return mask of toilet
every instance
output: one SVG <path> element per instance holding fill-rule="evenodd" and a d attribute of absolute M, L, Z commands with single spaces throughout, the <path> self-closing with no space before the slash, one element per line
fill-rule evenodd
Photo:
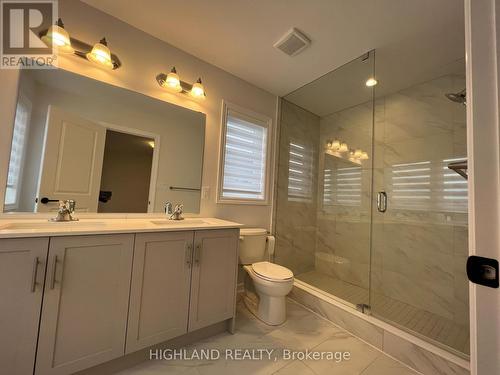
<path fill-rule="evenodd" d="M 274 253 L 274 237 L 267 235 L 266 229 L 256 228 L 242 228 L 240 232 L 239 262 L 243 267 L 246 273 L 245 282 L 245 288 L 243 300 L 247 308 L 258 318 L 268 325 L 280 325 L 286 321 L 286 296 L 292 289 L 294 280 L 292 271 L 285 267 L 267 261 Z"/>

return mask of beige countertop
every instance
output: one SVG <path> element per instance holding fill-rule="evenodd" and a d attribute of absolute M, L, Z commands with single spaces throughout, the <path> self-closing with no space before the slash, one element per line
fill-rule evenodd
<path fill-rule="evenodd" d="M 97 215 L 86 217 L 81 217 L 79 221 L 69 222 L 50 222 L 47 217 L 29 219 L 23 218 L 13 218 L 13 219 L 2 217 L 0 220 L 0 238 L 46 237 L 77 235 L 110 234 L 123 233 L 158 232 L 174 231 L 219 229 L 230 228 L 239 228 L 243 226 L 242 224 L 215 218 L 188 218 L 179 221 L 169 220 L 163 216 L 154 215 L 150 217 L 144 217 L 140 218 L 134 217 L 101 217 Z"/>

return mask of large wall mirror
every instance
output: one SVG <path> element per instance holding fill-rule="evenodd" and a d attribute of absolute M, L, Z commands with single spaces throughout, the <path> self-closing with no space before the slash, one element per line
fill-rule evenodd
<path fill-rule="evenodd" d="M 206 115 L 62 70 L 23 70 L 20 76 L 18 96 L 4 205 L 4 212 L 48 212 L 57 210 L 57 200 L 75 199 L 77 212 L 128 213 L 162 212 L 166 201 L 184 204 L 184 212 L 199 213 Z"/>

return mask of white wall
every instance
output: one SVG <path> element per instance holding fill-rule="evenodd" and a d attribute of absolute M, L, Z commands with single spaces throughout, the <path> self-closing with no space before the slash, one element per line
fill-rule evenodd
<path fill-rule="evenodd" d="M 108 71 L 98 68 L 86 61 L 73 56 L 66 57 L 62 56 L 59 63 L 60 68 L 145 94 L 181 106 L 205 113 L 207 118 L 204 158 L 204 166 L 202 184 L 210 187 L 209 197 L 202 200 L 200 215 L 217 217 L 241 222 L 247 225 L 269 227 L 271 219 L 271 206 L 233 205 L 215 204 L 220 132 L 221 104 L 222 99 L 235 103 L 272 118 L 276 118 L 276 107 L 277 101 L 275 96 L 244 81 L 224 71 L 128 25 L 77 0 L 61 0 L 59 14 L 63 20 L 69 33 L 76 38 L 92 43 L 106 35 L 111 50 L 119 56 L 124 66 L 115 71 Z M 0 125 L 0 196 L 3 197 L 15 106 L 18 72 L 14 71 L 0 70 Z M 202 102 L 194 101 L 183 95 L 169 93 L 157 85 L 154 77 L 160 72 L 168 72 L 175 65 L 182 79 L 192 83 L 201 75 L 207 92 L 207 99 Z M 180 25 L 178 31 L 183 32 Z M 276 127 L 275 120 L 272 126 Z"/>

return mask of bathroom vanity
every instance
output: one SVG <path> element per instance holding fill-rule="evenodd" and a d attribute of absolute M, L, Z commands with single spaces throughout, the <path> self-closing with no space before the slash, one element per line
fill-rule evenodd
<path fill-rule="evenodd" d="M 77 222 L 51 223 L 45 219 L 29 220 L 0 220 L 0 323 L 2 334 L 0 338 L 0 361 L 3 373 L 14 374 L 48 374 L 71 374 L 161 343 L 184 336 L 189 340 L 189 335 L 207 327 L 218 326 L 231 331 L 234 323 L 237 277 L 239 224 L 216 219 L 188 219 L 176 222 L 153 216 L 147 219 L 84 219 Z"/>

